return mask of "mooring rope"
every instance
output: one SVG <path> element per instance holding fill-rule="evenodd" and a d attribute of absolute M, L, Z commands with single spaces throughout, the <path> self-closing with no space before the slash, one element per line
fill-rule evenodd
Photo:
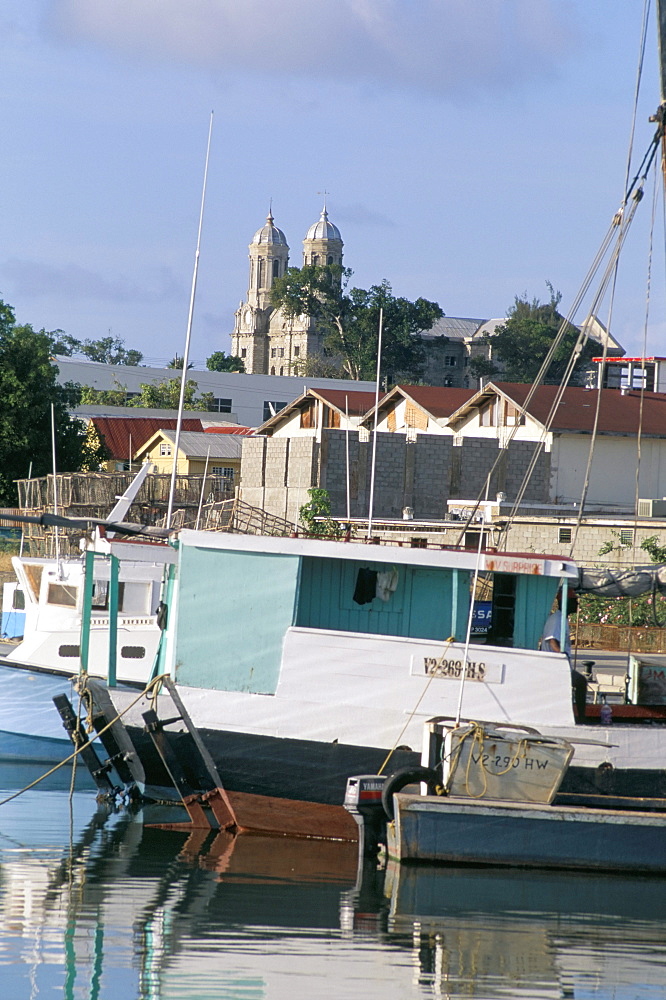
<path fill-rule="evenodd" d="M 0 801 L 0 807 L 6 804 L 31 789 L 56 772 L 65 765 L 75 760 L 86 747 L 88 745 L 77 748 L 73 753 L 39 777 L 21 789 L 11 795 Z M 118 721 L 156 686 L 162 684 L 163 680 L 166 675 L 160 675 L 149 682 L 146 688 L 131 702 L 109 722 L 101 729 L 97 732 L 97 736 L 100 736 L 109 729 Z"/>

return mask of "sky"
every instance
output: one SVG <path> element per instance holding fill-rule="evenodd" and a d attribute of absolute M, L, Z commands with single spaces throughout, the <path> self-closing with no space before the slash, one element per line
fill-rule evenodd
<path fill-rule="evenodd" d="M 235 309 L 247 294 L 248 244 L 272 205 L 275 222 L 288 236 L 291 265 L 302 264 L 302 240 L 326 201 L 330 219 L 340 228 L 353 284 L 366 288 L 387 278 L 397 296 L 436 300 L 448 316 L 503 317 L 518 294 L 547 300 L 549 281 L 562 295 L 562 311 L 569 308 L 623 197 L 645 0 L 103 0 L 3 0 L 0 4 L 0 76 L 3 142 L 0 157 L 0 298 L 14 306 L 18 321 L 92 341 L 112 334 L 156 365 L 184 352 L 210 114 L 214 118 L 190 356 L 199 368 L 214 350 L 230 351 Z M 612 313 L 607 298 L 598 313 L 629 354 L 666 355 L 663 210 L 657 208 L 648 312 L 648 267 L 653 200 L 651 179 L 621 259 Z M 634 136 L 634 158 L 639 163 L 655 130 L 648 120 L 659 104 L 656 33 L 652 11 Z"/>

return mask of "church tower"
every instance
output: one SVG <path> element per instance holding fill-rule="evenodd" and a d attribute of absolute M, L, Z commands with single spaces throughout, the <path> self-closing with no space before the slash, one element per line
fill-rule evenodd
<path fill-rule="evenodd" d="M 270 290 L 274 280 L 284 275 L 289 263 L 289 248 L 284 233 L 274 225 L 273 214 L 270 210 L 265 225 L 256 232 L 249 246 L 249 284 L 246 301 L 240 303 L 235 315 L 235 322 L 232 337 L 232 353 L 242 359 L 247 374 L 295 375 L 307 357 L 320 354 L 322 349 L 322 336 L 312 316 L 287 317 L 282 310 L 273 308 L 270 301 Z M 303 263 L 318 265 L 342 265 L 343 242 L 338 228 L 329 221 L 325 204 L 319 220 L 310 227 L 303 242 Z"/>
<path fill-rule="evenodd" d="M 343 254 L 343 243 L 339 229 L 329 221 L 325 203 L 319 220 L 310 227 L 303 242 L 303 265 L 331 265 L 336 264 L 342 266 Z"/>
<path fill-rule="evenodd" d="M 270 209 L 265 225 L 256 232 L 249 246 L 249 281 L 246 301 L 241 303 L 235 314 L 235 323 L 232 338 L 232 353 L 244 360 L 246 373 L 268 374 L 268 360 L 269 350 L 268 335 L 271 315 L 274 311 L 270 302 L 270 289 L 274 279 L 283 276 L 288 265 L 289 249 L 285 235 L 275 224 Z"/>

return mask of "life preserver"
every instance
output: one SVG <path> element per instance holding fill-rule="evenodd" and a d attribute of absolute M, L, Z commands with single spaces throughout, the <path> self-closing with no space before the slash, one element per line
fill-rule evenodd
<path fill-rule="evenodd" d="M 435 770 L 422 766 L 403 768 L 390 775 L 384 784 L 382 792 L 382 805 L 389 820 L 393 820 L 394 816 L 393 801 L 393 795 L 408 785 L 422 782 L 427 784 L 429 794 L 435 794 L 440 780 Z"/>

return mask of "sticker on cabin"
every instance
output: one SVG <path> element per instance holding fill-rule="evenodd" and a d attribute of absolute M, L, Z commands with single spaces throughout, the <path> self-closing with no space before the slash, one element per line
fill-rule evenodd
<path fill-rule="evenodd" d="M 463 657 L 449 654 L 442 656 L 412 656 L 410 674 L 452 680 L 458 680 L 462 678 L 465 667 L 465 661 Z M 467 663 L 465 681 L 484 683 L 502 683 L 503 675 L 503 664 L 495 662 L 489 662 L 485 659 L 469 659 Z"/>

